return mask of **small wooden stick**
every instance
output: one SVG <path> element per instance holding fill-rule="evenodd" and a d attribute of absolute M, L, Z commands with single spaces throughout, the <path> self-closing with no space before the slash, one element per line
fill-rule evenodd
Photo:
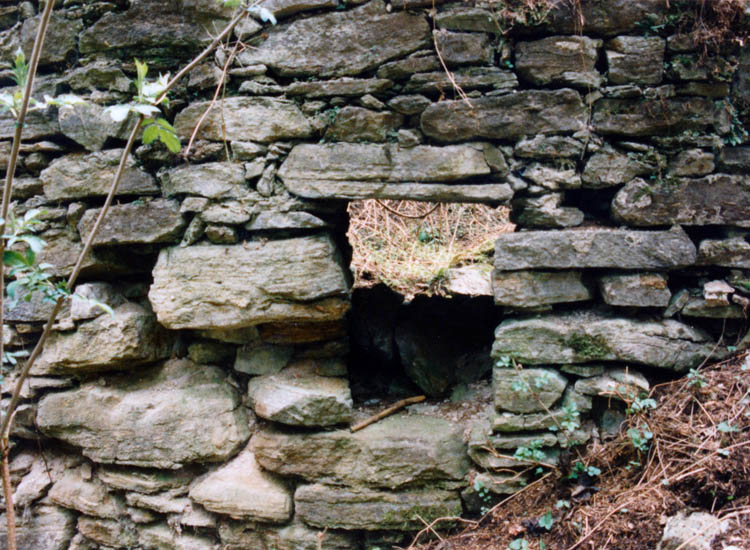
<path fill-rule="evenodd" d="M 427 397 L 424 395 L 412 397 L 401 400 L 384 410 L 350 427 L 350 432 L 356 432 L 392 414 L 409 405 L 418 403 L 424 401 Z"/>

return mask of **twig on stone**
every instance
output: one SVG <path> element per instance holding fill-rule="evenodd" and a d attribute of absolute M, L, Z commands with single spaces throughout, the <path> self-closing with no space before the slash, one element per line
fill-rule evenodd
<path fill-rule="evenodd" d="M 406 406 L 424 401 L 427 396 L 421 395 L 401 400 L 384 410 L 350 427 L 352 433 L 360 430 L 384 418 L 393 414 Z"/>

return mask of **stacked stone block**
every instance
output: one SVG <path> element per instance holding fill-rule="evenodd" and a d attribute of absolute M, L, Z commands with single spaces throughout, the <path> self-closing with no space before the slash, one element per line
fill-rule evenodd
<path fill-rule="evenodd" d="M 514 456 L 518 448 L 540 448 L 544 464 L 556 465 L 562 449 L 606 431 L 601 400 L 629 399 L 648 391 L 652 368 L 683 373 L 728 351 L 720 331 L 737 338 L 747 315 L 750 268 L 750 149 L 739 127 L 750 104 L 749 52 L 728 50 L 701 62 L 699 51 L 682 36 L 643 36 L 641 22 L 666 15 L 663 0 L 583 1 L 584 26 L 561 5 L 536 27 L 501 31 L 491 3 L 263 0 L 280 21 L 272 28 L 250 18 L 234 31 L 248 45 L 229 67 L 227 97 L 204 117 L 185 163 L 157 145 L 140 145 L 131 156 L 115 203 L 83 264 L 83 281 L 76 292 L 112 307 L 111 315 L 86 300 L 71 300 L 23 391 L 15 423 L 11 467 L 17 506 L 25 508 L 19 531 L 21 547 L 50 550 L 147 549 L 315 549 L 338 550 L 398 544 L 426 520 L 481 510 L 477 486 L 500 496 L 520 489 L 536 465 Z M 470 202 L 510 206 L 517 229 L 497 240 L 492 268 L 472 271 L 472 285 L 451 284 L 457 293 L 490 294 L 506 316 L 495 332 L 492 402 L 486 418 L 467 433 L 445 419 L 404 413 L 352 434 L 347 427 L 355 415 L 347 373 L 347 321 L 351 283 L 342 249 L 346 201 L 364 198 Z M 57 277 L 69 275 L 106 194 L 133 119 L 113 123 L 104 108 L 131 99 L 132 56 L 143 57 L 155 71 L 174 71 L 203 47 L 232 14 L 212 0 L 179 3 L 147 0 L 136 2 L 67 2 L 56 11 L 41 62 L 39 94 L 71 90 L 89 102 L 30 114 L 14 194 L 17 214 L 42 207 L 39 235 L 48 243 L 40 257 Z M 185 146 L 207 108 L 228 54 L 222 51 L 194 70 L 167 112 Z M 6 344 L 11 351 L 27 350 L 37 339 L 51 306 L 37 296 L 7 309 Z M 38 19 L 30 3 L 0 8 L 0 52 L 5 60 L 19 46 L 29 50 Z M 0 170 L 4 170 L 15 121 L 0 114 Z M 447 393 L 452 382 L 411 374 L 426 394 Z M 553 431 L 575 409 L 580 428 Z M 4 402 L 14 381 L 12 372 L 2 384 Z"/>

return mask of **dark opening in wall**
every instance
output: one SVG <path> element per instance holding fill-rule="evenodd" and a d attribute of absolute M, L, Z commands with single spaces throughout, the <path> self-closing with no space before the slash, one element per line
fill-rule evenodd
<path fill-rule="evenodd" d="M 492 249 L 498 234 L 512 230 L 507 208 L 473 204 L 424 202 L 393 200 L 365 200 L 350 203 L 348 236 L 352 251 L 351 269 L 355 278 L 349 322 L 351 349 L 349 367 L 353 397 L 358 401 L 422 394 L 435 398 L 459 397 L 469 384 L 489 377 L 492 364 L 490 353 L 494 328 L 500 323 L 502 310 L 493 304 L 490 281 Z"/>

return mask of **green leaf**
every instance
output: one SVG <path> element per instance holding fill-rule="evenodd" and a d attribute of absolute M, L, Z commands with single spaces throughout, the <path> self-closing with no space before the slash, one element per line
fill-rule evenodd
<path fill-rule="evenodd" d="M 540 517 L 538 521 L 538 525 L 549 531 L 552 527 L 554 523 L 554 519 L 552 515 L 552 512 L 548 511 L 544 515 Z"/>
<path fill-rule="evenodd" d="M 149 125 L 144 131 L 142 140 L 144 144 L 150 144 L 158 138 L 161 132 L 158 126 L 154 125 Z"/>
<path fill-rule="evenodd" d="M 160 113 L 160 109 L 153 105 L 139 103 L 131 106 L 130 109 L 147 117 L 150 117 L 157 113 Z"/>
<path fill-rule="evenodd" d="M 717 425 L 717 428 L 720 432 L 725 433 L 730 433 L 739 431 L 737 427 L 730 424 L 726 421 L 723 421 Z"/>
<path fill-rule="evenodd" d="M 173 153 L 179 153 L 181 149 L 181 145 L 180 141 L 175 134 L 170 133 L 166 132 L 160 132 L 160 141 Z"/>
<path fill-rule="evenodd" d="M 12 250 L 4 250 L 3 255 L 3 263 L 8 266 L 14 267 L 19 266 L 23 266 L 27 265 L 25 258 L 22 254 L 16 251 Z"/>

